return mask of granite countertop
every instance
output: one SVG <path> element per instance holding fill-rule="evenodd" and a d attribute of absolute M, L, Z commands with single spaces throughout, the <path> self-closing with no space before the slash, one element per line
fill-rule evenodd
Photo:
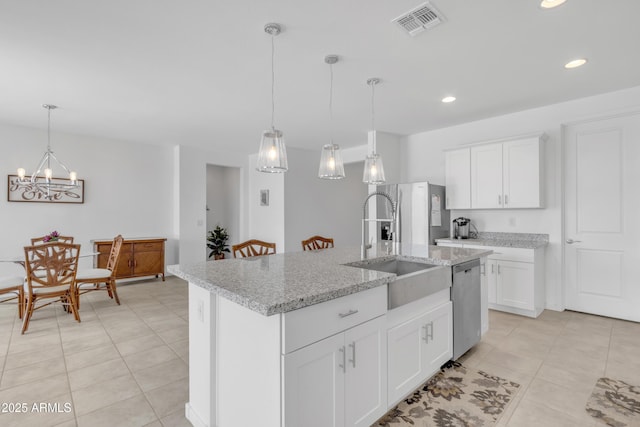
<path fill-rule="evenodd" d="M 351 247 L 302 252 L 296 252 L 257 257 L 221 260 L 168 266 L 168 271 L 181 278 L 259 313 L 267 316 L 294 310 L 379 286 L 386 285 L 394 280 L 395 275 L 351 266 L 345 264 L 361 261 L 360 247 Z M 454 265 L 490 254 L 492 251 L 432 246 L 400 248 L 399 258 L 432 264 L 445 265 Z M 369 251 L 368 258 L 391 257 L 384 246 L 380 245 Z"/>
<path fill-rule="evenodd" d="M 549 237 L 548 234 L 514 233 L 490 232 L 479 232 L 477 238 L 463 239 L 456 239 L 446 238 L 436 239 L 436 243 L 451 243 L 486 246 L 501 247 L 508 247 L 530 249 L 535 249 L 547 246 Z"/>

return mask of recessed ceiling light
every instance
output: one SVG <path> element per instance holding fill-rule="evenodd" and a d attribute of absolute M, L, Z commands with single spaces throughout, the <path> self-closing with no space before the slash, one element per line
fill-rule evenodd
<path fill-rule="evenodd" d="M 587 62 L 587 59 L 581 58 L 580 59 L 576 59 L 569 62 L 564 65 L 565 68 L 567 69 L 571 69 L 579 67 L 583 65 Z"/>
<path fill-rule="evenodd" d="M 444 103 L 450 103 L 456 100 L 456 97 L 452 96 L 447 96 L 440 100 Z"/>
<path fill-rule="evenodd" d="M 540 4 L 540 7 L 548 9 L 553 8 L 559 6 L 564 3 L 565 3 L 566 0 L 542 0 Z"/>

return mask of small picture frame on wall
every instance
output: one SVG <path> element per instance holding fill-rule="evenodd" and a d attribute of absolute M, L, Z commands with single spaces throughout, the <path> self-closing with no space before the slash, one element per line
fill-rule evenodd
<path fill-rule="evenodd" d="M 267 189 L 265 190 L 260 190 L 260 206 L 269 206 L 269 190 Z"/>
<path fill-rule="evenodd" d="M 68 189 L 51 190 L 51 197 L 47 198 L 44 194 L 37 190 L 33 184 L 27 183 L 23 184 L 18 182 L 18 175 L 8 175 L 7 201 L 12 202 L 29 202 L 52 203 L 63 203 L 80 204 L 84 203 L 84 180 L 78 180 L 79 187 Z M 68 182 L 68 179 L 58 178 L 52 178 L 52 181 L 62 183 Z"/>

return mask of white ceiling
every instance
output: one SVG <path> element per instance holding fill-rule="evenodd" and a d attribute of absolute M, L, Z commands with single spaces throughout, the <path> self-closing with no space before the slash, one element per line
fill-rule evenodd
<path fill-rule="evenodd" d="M 155 0 L 34 0 L 24 1 L 0 0 L 0 122 L 46 128 L 46 111 L 39 106 L 46 102 L 61 106 L 52 116 L 52 128 L 57 131 L 157 144 L 181 144 L 255 153 L 262 131 L 270 126 L 270 36 L 263 32 L 264 23 L 279 22 L 284 30 L 276 39 L 276 127 L 283 130 L 288 146 L 316 149 L 328 141 L 329 66 L 324 63 L 325 54 L 338 54 L 341 59 L 334 67 L 334 141 L 344 147 L 364 144 L 370 124 L 370 89 L 365 82 L 369 76 L 383 79 L 376 91 L 376 129 L 397 134 L 409 134 L 600 93 L 640 85 L 640 24 L 640 0 L 571 0 L 556 9 L 541 10 L 538 0 L 431 0 L 448 21 L 412 39 L 389 21 L 420 4 L 421 0 L 271 0 L 267 1 Z M 587 66 L 566 71 L 562 64 L 577 57 L 588 57 Z M 459 99 L 451 104 L 442 104 L 439 99 L 451 93 Z"/>

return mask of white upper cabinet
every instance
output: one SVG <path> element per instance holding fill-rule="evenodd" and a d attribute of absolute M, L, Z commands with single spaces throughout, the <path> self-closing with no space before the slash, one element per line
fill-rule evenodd
<path fill-rule="evenodd" d="M 476 209 L 497 208 L 503 208 L 503 178 L 502 143 L 498 143 L 476 146 L 471 148 L 471 207 Z"/>
<path fill-rule="evenodd" d="M 475 145 L 462 149 L 447 151 L 445 155 L 445 175 L 447 190 L 447 209 L 491 209 L 514 208 L 543 208 L 542 197 L 543 135 L 538 135 L 499 142 Z"/>
<path fill-rule="evenodd" d="M 469 209 L 471 206 L 471 177 L 470 148 L 464 148 L 445 152 L 445 174 L 446 198 L 445 209 Z"/>
<path fill-rule="evenodd" d="M 503 160 L 503 208 L 536 208 L 543 207 L 541 190 L 542 186 L 542 140 L 539 136 L 511 141 L 504 143 L 502 152 Z"/>

